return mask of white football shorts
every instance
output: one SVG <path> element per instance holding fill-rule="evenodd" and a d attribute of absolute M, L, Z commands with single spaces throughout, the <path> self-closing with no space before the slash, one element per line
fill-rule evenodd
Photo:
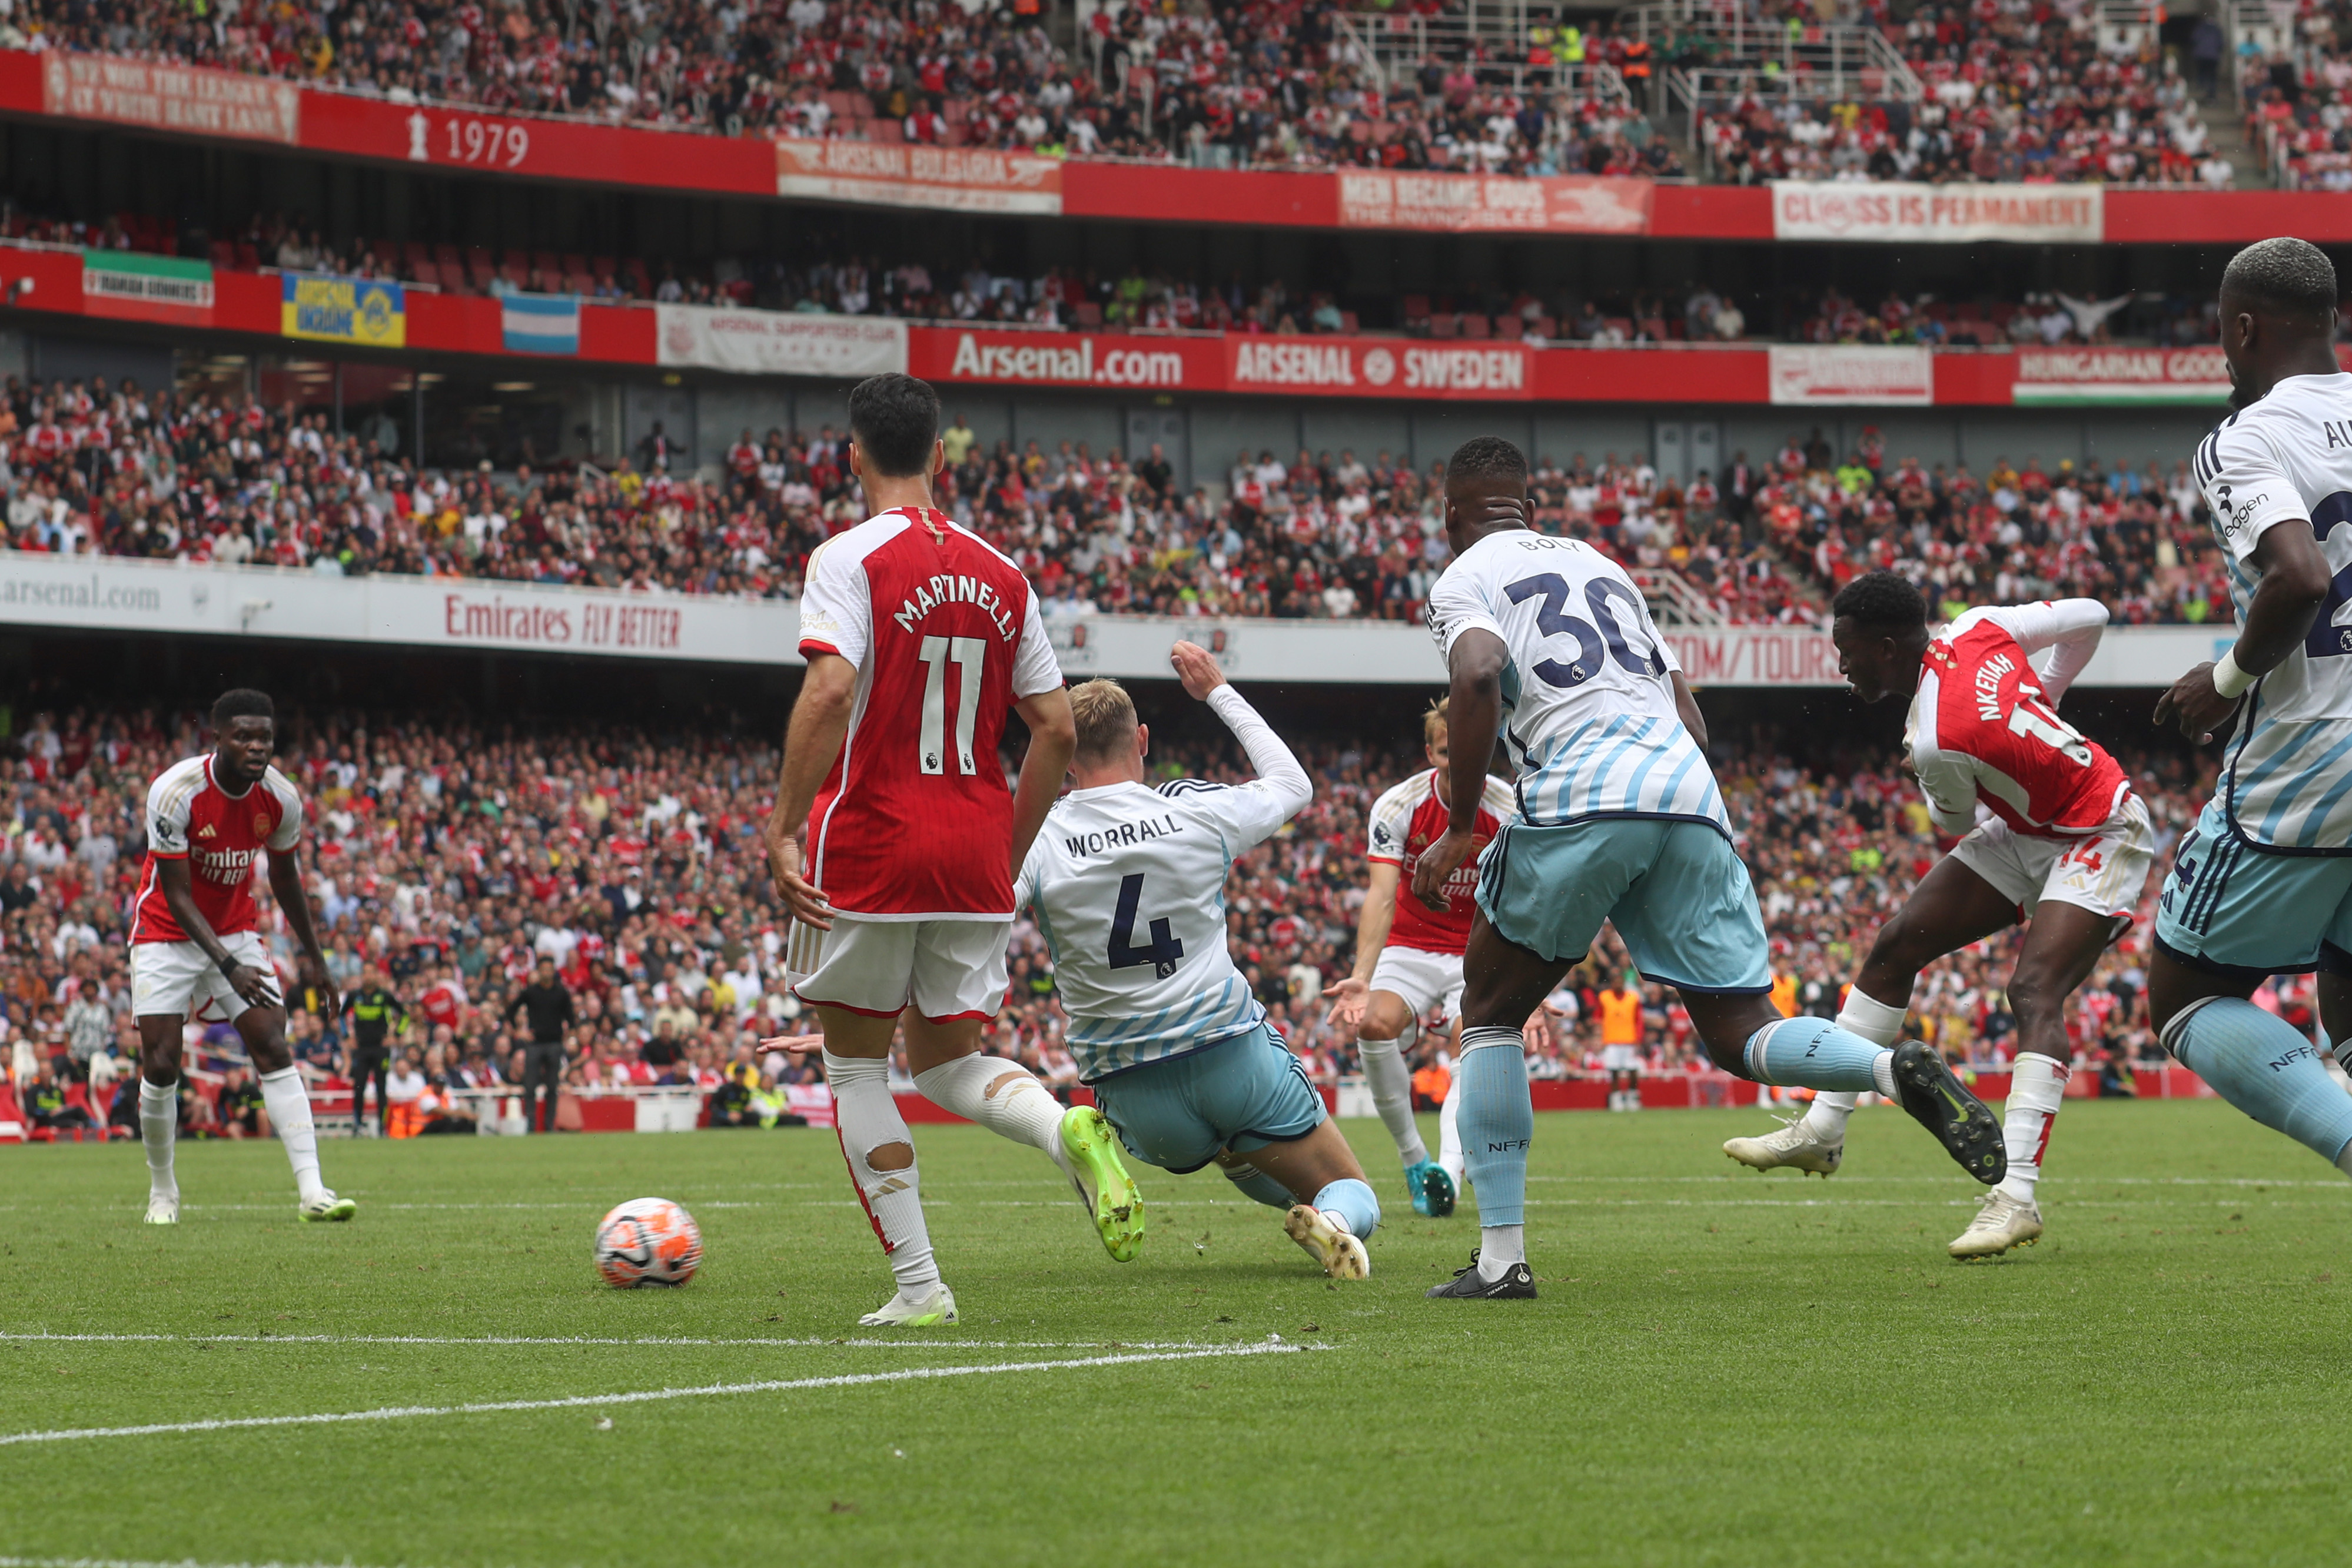
<path fill-rule="evenodd" d="M 233 1021 L 247 1009 L 249 1005 L 232 989 L 219 969 L 194 942 L 131 943 L 131 964 L 134 1016 L 221 1017 Z M 224 948 L 240 963 L 259 969 L 268 982 L 276 1005 L 278 975 L 258 935 L 246 931 L 219 937 Z"/>
<path fill-rule="evenodd" d="M 2153 832 L 2145 805 L 2136 793 L 2128 795 L 2112 818 L 2093 835 L 2058 838 L 2019 834 L 1998 816 L 1981 823 L 1962 838 L 1951 854 L 2019 907 L 2028 919 L 2040 901 L 2052 900 L 2075 905 L 2104 916 L 2136 914 L 2154 859 Z"/>
<path fill-rule="evenodd" d="M 1369 984 L 1370 991 L 1387 991 L 1404 999 L 1417 1021 L 1425 1017 L 1432 1006 L 1442 1005 L 1443 1016 L 1449 1021 L 1458 1016 L 1464 985 L 1462 955 L 1441 953 L 1399 946 L 1383 947 Z"/>
<path fill-rule="evenodd" d="M 787 941 L 787 984 L 802 1001 L 877 1017 L 895 1017 L 911 1004 L 928 1022 L 943 1023 L 961 1018 L 991 1019 L 1002 1009 L 1008 984 L 1009 921 L 980 919 L 878 921 L 837 913 L 828 932 L 794 921 Z"/>
<path fill-rule="evenodd" d="M 1642 1070 L 1643 1064 L 1643 1052 L 1640 1047 L 1628 1044 L 1603 1045 L 1601 1051 L 1601 1066 L 1604 1070 L 1612 1072 Z"/>

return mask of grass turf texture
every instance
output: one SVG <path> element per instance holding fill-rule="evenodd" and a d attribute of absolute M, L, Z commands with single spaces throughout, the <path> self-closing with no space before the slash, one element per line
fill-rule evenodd
<path fill-rule="evenodd" d="M 1731 1169 L 1716 1143 L 1771 1124 L 1752 1110 L 1538 1117 L 1528 1237 L 1544 1296 L 1534 1303 L 1426 1302 L 1420 1293 L 1467 1258 L 1475 1219 L 1415 1219 L 1377 1122 L 1347 1124 L 1389 1210 L 1368 1283 L 1334 1287 L 1280 1233 L 1276 1212 L 1233 1200 L 1221 1178 L 1142 1172 L 1152 1228 L 1139 1263 L 1110 1264 L 1042 1158 L 970 1127 L 918 1131 L 933 1235 L 963 1311 L 960 1328 L 891 1333 L 855 1328 L 889 1283 L 826 1132 L 329 1143 L 325 1173 L 362 1205 L 352 1226 L 300 1226 L 277 1144 L 183 1147 L 181 1227 L 142 1226 L 144 1168 L 137 1145 L 0 1150 L 0 1331 L 167 1336 L 157 1342 L 0 1339 L 0 1433 L 511 1400 L 1116 1354 L 1119 1345 L 1300 1343 L 1320 1350 L 562 1408 L 0 1446 L 0 1551 L 6 1558 L 438 1564 L 1073 1562 L 1499 1562 L 1935 1563 L 2309 1562 L 2330 1555 L 2347 1515 L 2342 1340 L 2352 1188 L 2303 1150 L 2209 1102 L 2068 1104 L 2042 1191 L 2049 1237 L 2011 1261 L 1958 1266 L 1942 1256 L 1979 1192 L 1897 1111 L 1856 1116 L 1843 1173 L 1827 1183 Z M 704 1273 L 684 1290 L 615 1292 L 596 1281 L 588 1257 L 593 1224 L 614 1202 L 649 1193 L 684 1202 L 707 1237 Z M 815 1344 L 394 1344 L 356 1336 L 820 1339 Z"/>

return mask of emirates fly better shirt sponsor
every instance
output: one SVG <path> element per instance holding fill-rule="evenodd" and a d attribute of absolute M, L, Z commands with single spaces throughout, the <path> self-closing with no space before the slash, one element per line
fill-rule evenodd
<path fill-rule="evenodd" d="M 214 777 L 211 752 L 181 761 L 156 778 L 151 787 L 146 811 L 149 849 L 135 905 L 134 942 L 179 942 L 189 939 L 171 913 L 159 884 L 158 862 L 179 858 L 188 861 L 195 906 L 217 936 L 257 930 L 257 910 L 249 884 L 266 851 L 290 851 L 299 840 L 305 814 L 292 783 L 272 766 L 260 781 L 232 795 Z"/>

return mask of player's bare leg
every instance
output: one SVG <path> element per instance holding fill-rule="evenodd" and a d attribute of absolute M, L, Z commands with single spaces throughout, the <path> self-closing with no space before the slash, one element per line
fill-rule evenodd
<path fill-rule="evenodd" d="M 1271 1180 L 1293 1197 L 1285 1217 L 1285 1232 L 1334 1279 L 1368 1279 L 1370 1266 L 1363 1240 L 1378 1224 L 1379 1206 L 1360 1165 L 1335 1121 L 1327 1119 L 1302 1139 L 1269 1143 L 1244 1152 L 1225 1151 L 1215 1157 L 1229 1176 L 1255 1196 L 1265 1196 L 1250 1179 L 1254 1173 Z"/>
<path fill-rule="evenodd" d="M 144 1223 L 158 1225 L 178 1224 L 180 1198 L 173 1167 L 184 1018 L 175 1016 L 150 1015 L 137 1017 L 141 1051 L 139 1086 L 141 1131 L 151 1177 L 151 1191 Z"/>
<path fill-rule="evenodd" d="M 1450 1187 L 1444 1213 L 1450 1213 L 1464 1184 L 1465 1170 L 1459 1124 L 1462 1088 L 1460 1069 L 1461 1049 L 1461 1021 L 1457 1018 L 1454 1023 L 1451 1041 L 1453 1068 L 1449 1074 L 1448 1092 L 1441 1103 L 1439 1113 L 1440 1148 L 1435 1163 Z"/>
<path fill-rule="evenodd" d="M 307 1091 L 286 1039 L 286 1012 L 282 1006 L 264 1005 L 246 1008 L 234 1021 L 256 1070 L 269 1119 L 287 1153 L 297 1184 L 299 1217 L 308 1223 L 348 1221 L 356 1213 L 356 1204 L 333 1193 L 321 1181 L 314 1121 Z"/>
<path fill-rule="evenodd" d="M 1418 1127 L 1412 1102 L 1411 1068 L 1405 1059 L 1418 1028 L 1412 1002 L 1395 992 L 1379 988 L 1369 993 L 1356 1033 L 1356 1046 L 1374 1107 L 1396 1146 L 1414 1212 L 1438 1218 L 1452 1214 L 1461 1181 L 1458 1152 L 1451 1165 L 1442 1157 L 1433 1163 Z M 1441 1119 L 1441 1134 L 1450 1131 L 1450 1123 Z"/>
<path fill-rule="evenodd" d="M 965 1018 L 932 1023 L 910 1008 L 902 1016 L 910 1071 L 919 1090 L 937 1105 L 1005 1137 L 1044 1151 L 1071 1183 L 1111 1258 L 1121 1262 L 1134 1259 L 1141 1243 L 1145 1222 L 1142 1200 L 1118 1156 L 1117 1142 L 1099 1112 L 1089 1107 L 1064 1108 L 1045 1085 L 1018 1062 L 984 1054 L 981 1046 L 982 1019 Z"/>
<path fill-rule="evenodd" d="M 1880 931 L 1837 1018 L 1838 1026 L 1876 1045 L 1892 1047 L 1899 1041 L 1917 974 L 1935 961 L 2016 923 L 2017 907 L 1957 857 L 1946 856 L 1923 878 L 1906 904 Z M 1728 1156 L 1761 1171 L 1786 1167 L 1827 1177 L 1840 1168 L 1846 1120 L 1859 1100 L 1859 1090 L 1819 1091 L 1804 1114 L 1769 1135 L 1729 1140 L 1723 1145 Z"/>

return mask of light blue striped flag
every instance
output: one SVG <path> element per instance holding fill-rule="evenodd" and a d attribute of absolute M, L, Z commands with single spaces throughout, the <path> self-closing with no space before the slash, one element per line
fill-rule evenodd
<path fill-rule="evenodd" d="M 500 299 L 504 346 L 509 352 L 551 355 L 576 356 L 580 351 L 580 299 L 574 295 L 541 295 L 510 292 Z"/>

